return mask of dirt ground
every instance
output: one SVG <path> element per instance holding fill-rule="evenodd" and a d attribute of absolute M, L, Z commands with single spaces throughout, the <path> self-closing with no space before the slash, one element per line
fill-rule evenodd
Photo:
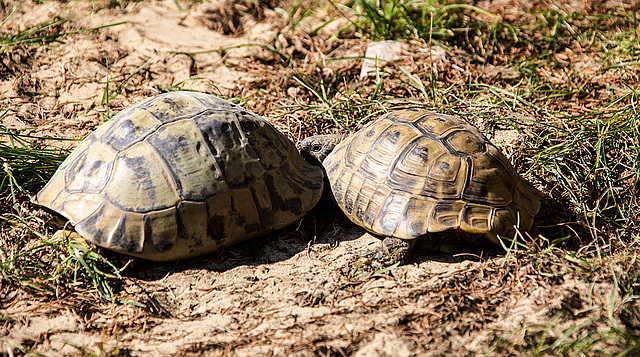
<path fill-rule="evenodd" d="M 125 279 L 117 288 L 117 298 L 138 304 L 107 303 L 94 292 L 67 290 L 59 294 L 44 294 L 27 289 L 0 289 L 0 355 L 40 354 L 45 355 L 189 356 L 204 355 L 274 355 L 433 356 L 520 355 L 518 345 L 586 333 L 598 334 L 608 320 L 626 326 L 635 324 L 612 307 L 624 303 L 613 281 L 605 271 L 596 281 L 566 266 L 567 260 L 554 251 L 522 258 L 506 254 L 496 247 L 474 248 L 457 254 L 417 251 L 410 263 L 363 278 L 370 268 L 356 264 L 380 241 L 339 217 L 327 217 L 325 212 L 333 208 L 324 205 L 310 213 L 300 225 L 209 256 L 178 264 L 160 265 L 136 260 L 123 272 Z M 270 119 L 294 140 L 319 132 L 338 131 L 327 124 L 300 119 L 305 116 L 287 109 L 297 101 L 309 102 L 312 97 L 293 77 L 296 73 L 266 47 L 241 45 L 279 43 L 285 53 L 295 59 L 302 70 L 335 78 L 336 71 L 358 77 L 362 63 L 358 60 L 329 62 L 331 58 L 364 56 L 366 41 L 331 38 L 345 20 L 333 21 L 309 37 L 312 21 L 322 20 L 322 12 L 293 30 L 274 2 L 180 2 L 181 11 L 170 1 L 121 2 L 122 7 L 103 7 L 107 1 L 0 1 L 0 14 L 3 19 L 15 8 L 0 33 L 11 33 L 59 15 L 68 21 L 59 25 L 64 32 L 121 23 L 110 27 L 65 36 L 62 43 L 44 46 L 22 47 L 0 54 L 0 109 L 10 109 L 0 124 L 33 135 L 80 139 L 98 126 L 107 110 L 117 111 L 172 86 L 244 99 L 240 104 Z M 115 90 L 121 83 L 123 91 L 106 106 L 101 101 L 105 86 Z M 520 139 L 510 131 L 496 138 L 508 150 Z M 616 338 L 599 341 L 601 349 L 619 351 Z M 456 66 L 458 61 L 450 55 L 438 66 Z M 428 56 L 415 50 L 416 60 Z M 492 66 L 493 70 L 504 74 L 504 68 Z M 517 6 L 508 1 L 501 6 Z"/>

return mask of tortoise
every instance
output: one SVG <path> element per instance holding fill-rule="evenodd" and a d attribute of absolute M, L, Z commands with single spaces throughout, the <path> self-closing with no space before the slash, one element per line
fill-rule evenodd
<path fill-rule="evenodd" d="M 425 110 L 410 109 L 391 112 L 342 140 L 339 135 L 320 135 L 307 138 L 300 144 L 303 156 L 320 161 L 325 170 L 329 188 L 334 199 L 348 218 L 375 235 L 386 237 L 372 256 L 383 264 L 392 264 L 406 259 L 417 239 L 428 238 L 433 241 L 434 233 L 449 231 L 461 232 L 466 241 L 477 242 L 481 235 L 498 244 L 498 236 L 513 237 L 516 230 L 526 231 L 532 227 L 534 217 L 540 209 L 541 193 L 519 175 L 506 157 L 476 128 L 459 117 Z"/>
<path fill-rule="evenodd" d="M 101 247 L 154 261 L 169 261 L 199 256 L 284 227 L 298 220 L 317 203 L 323 192 L 323 173 L 321 168 L 307 163 L 289 140 L 266 120 L 236 105 L 215 96 L 200 93 L 181 91 L 158 95 L 126 108 L 86 137 L 59 167 L 51 179 L 37 195 L 35 201 L 65 216 L 83 238 Z"/>

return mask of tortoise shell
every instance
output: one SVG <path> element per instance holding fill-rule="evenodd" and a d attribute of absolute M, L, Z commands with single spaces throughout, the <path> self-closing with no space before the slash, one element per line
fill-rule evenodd
<path fill-rule="evenodd" d="M 236 105 L 214 96 L 191 92 L 174 92 L 156 96 L 127 108 L 102 125 L 82 141 L 58 169 L 48 183 L 37 195 L 36 202 L 58 212 L 68 218 L 80 235 L 96 245 L 116 251 L 157 261 L 166 261 L 198 256 L 287 226 L 300 218 L 318 202 L 323 188 L 323 174 L 321 168 L 310 165 L 302 158 L 292 143 L 264 119 Z"/>
<path fill-rule="evenodd" d="M 483 234 L 492 241 L 498 242 L 497 235 L 513 237 L 516 225 L 521 231 L 532 228 L 533 220 L 540 207 L 541 193 L 519 176 L 507 158 L 474 127 L 458 117 L 421 110 L 404 110 L 390 113 L 341 141 L 323 161 L 332 194 L 346 215 L 354 222 L 375 234 L 405 239 L 414 239 L 431 233 L 458 229 L 468 233 Z"/>

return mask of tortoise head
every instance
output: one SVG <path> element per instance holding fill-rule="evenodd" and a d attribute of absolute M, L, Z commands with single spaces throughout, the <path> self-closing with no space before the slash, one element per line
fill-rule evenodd
<path fill-rule="evenodd" d="M 317 135 L 306 138 L 302 141 L 300 150 L 303 157 L 309 162 L 316 165 L 320 165 L 323 161 L 331 152 L 335 147 L 345 136 L 338 134 L 330 134 L 328 135 Z"/>

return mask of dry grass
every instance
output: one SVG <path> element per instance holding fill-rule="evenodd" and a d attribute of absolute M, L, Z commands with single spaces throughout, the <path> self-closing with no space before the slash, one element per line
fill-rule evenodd
<path fill-rule="evenodd" d="M 569 281 L 606 282 L 612 284 L 606 316 L 593 314 L 590 306 L 576 297 L 578 290 L 563 295 L 560 304 L 549 308 L 550 323 L 496 331 L 487 354 L 524 356 L 575 355 L 635 355 L 639 352 L 640 312 L 638 301 L 638 222 L 637 187 L 640 176 L 640 112 L 637 92 L 640 85 L 640 7 L 630 2 L 600 5 L 588 1 L 583 9 L 573 10 L 567 4 L 539 1 L 506 11 L 430 1 L 379 1 L 380 7 L 367 0 L 344 2 L 237 2 L 209 18 L 224 33 L 241 37 L 244 28 L 238 18 L 275 22 L 279 30 L 271 41 L 233 68 L 261 75 L 233 94 L 236 101 L 261 114 L 266 113 L 295 141 L 312 134 L 355 131 L 384 110 L 415 105 L 463 115 L 492 137 L 498 132 L 516 132 L 520 142 L 503 148 L 522 173 L 547 195 L 534 232 L 521 238 L 522 249 L 498 253 L 483 261 L 482 268 L 459 272 L 378 304 L 341 307 L 335 314 L 390 312 L 398 319 L 393 332 L 416 340 L 418 345 L 447 344 L 449 335 L 432 332 L 435 326 L 451 325 L 459 336 L 483 332 L 501 317 L 500 307 L 518 292 L 563 286 Z M 125 263 L 112 256 L 106 258 L 72 241 L 47 241 L 57 227 L 28 201 L 64 156 L 63 151 L 46 149 L 47 139 L 5 129 L 0 132 L 0 161 L 4 164 L 0 189 L 0 269 L 3 277 L 0 287 L 0 306 L 6 308 L 27 298 L 37 301 L 38 314 L 46 315 L 64 307 L 78 312 L 91 323 L 99 316 L 111 322 L 104 327 L 115 333 L 125 330 L 144 332 L 144 326 L 133 322 L 132 313 L 139 318 L 161 317 L 168 314 L 134 277 L 118 275 Z M 12 75 L 22 64 L 11 61 L 38 46 L 48 46 L 86 31 L 66 28 L 62 17 L 13 34 L 0 26 L 0 75 Z M 382 69 L 379 77 L 359 80 L 361 56 L 368 40 L 407 39 L 411 49 L 404 59 Z M 353 336 L 346 348 L 329 343 L 333 336 L 319 336 L 282 347 L 287 354 L 303 351 L 326 355 L 351 355 L 367 340 L 367 333 Z M 344 273 L 348 282 L 322 297 L 309 297 L 309 306 L 336 306 L 342 300 L 363 294 L 362 286 L 378 276 L 393 276 L 395 269 L 356 280 L 351 272 Z M 136 80 L 150 75 L 144 68 L 121 75 L 118 84 L 106 82 L 102 104 L 106 120 L 111 110 L 110 97 L 143 90 Z M 259 343 L 245 335 L 227 343 L 202 341 L 183 347 L 182 356 L 212 351 L 223 354 L 237 347 Z M 434 61 L 427 47 L 442 46 L 447 52 L 446 61 Z M 126 8 L 129 1 L 111 2 L 95 9 Z M 421 306 L 423 310 L 405 311 L 401 306 Z M 16 322 L 3 316 L 6 330 Z M 193 2 L 177 2 L 187 9 Z M 267 18 L 275 10 L 282 15 Z M 336 24 L 335 31 L 323 31 Z"/>

